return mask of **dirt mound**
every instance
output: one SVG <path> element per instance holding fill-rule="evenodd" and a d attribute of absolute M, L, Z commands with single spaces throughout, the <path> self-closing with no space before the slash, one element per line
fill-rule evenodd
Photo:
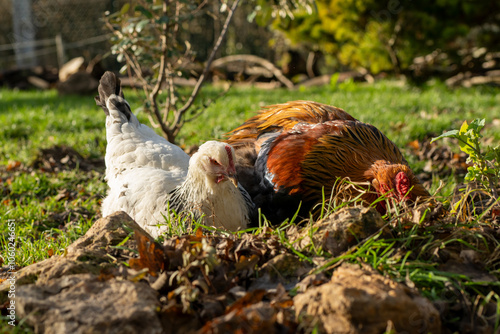
<path fill-rule="evenodd" d="M 88 159 L 83 157 L 73 148 L 66 146 L 57 145 L 52 147 L 44 149 L 41 149 L 32 165 L 33 168 L 40 169 L 46 172 L 57 172 L 65 170 L 72 170 L 77 168 L 84 171 L 98 170 L 99 171 L 105 169 L 105 164 L 103 159 Z"/>
<path fill-rule="evenodd" d="M 18 318 L 23 319 L 38 332 L 107 333 L 128 333 L 137 332 L 160 333 L 213 333 L 232 332 L 251 333 L 259 331 L 267 333 L 284 333 L 307 332 L 315 328 L 325 333 L 335 333 L 337 328 L 343 328 L 345 333 L 378 332 L 387 328 L 404 329 L 408 321 L 418 316 L 420 327 L 435 333 L 440 333 L 439 314 L 429 301 L 419 295 L 417 291 L 383 277 L 372 270 L 350 266 L 338 268 L 330 281 L 325 275 L 311 273 L 312 265 L 283 246 L 277 235 L 265 229 L 256 235 L 205 235 L 199 230 L 193 235 L 185 235 L 168 239 L 161 245 L 149 237 L 126 213 L 117 213 L 97 221 L 87 233 L 70 246 L 64 256 L 55 256 L 17 271 L 16 311 Z M 361 209 L 348 215 L 352 208 L 338 215 L 352 221 L 360 218 Z M 6 280 L 0 287 L 0 302 L 5 303 L 9 285 Z"/>

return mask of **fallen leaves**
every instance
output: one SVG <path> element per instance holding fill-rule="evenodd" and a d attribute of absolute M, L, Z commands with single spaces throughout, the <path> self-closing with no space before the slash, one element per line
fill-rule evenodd
<path fill-rule="evenodd" d="M 20 161 L 15 161 L 9 160 L 6 167 L 6 170 L 10 172 L 10 171 L 14 171 L 20 168 L 21 166 L 22 165 Z"/>
<path fill-rule="evenodd" d="M 266 293 L 266 290 L 260 289 L 246 293 L 242 298 L 241 298 L 228 307 L 226 311 L 226 314 L 235 310 L 238 311 L 253 304 L 260 302 L 263 298 Z"/>
<path fill-rule="evenodd" d="M 424 172 L 428 174 L 425 179 L 431 177 L 430 173 L 433 173 L 443 177 L 450 175 L 453 173 L 460 175 L 465 175 L 468 165 L 466 162 L 468 155 L 462 152 L 456 153 L 452 150 L 450 146 L 441 145 L 435 142 L 431 142 L 430 138 L 422 141 L 415 140 L 408 143 L 407 146 L 411 148 L 414 154 L 421 160 L 427 162 L 424 168 Z"/>
<path fill-rule="evenodd" d="M 81 156 L 77 151 L 70 147 L 62 145 L 56 145 L 49 148 L 41 149 L 38 154 L 32 165 L 33 168 L 48 172 L 57 172 L 65 170 L 71 170 L 77 168 L 82 171 L 101 170 L 104 168 L 104 163 L 103 159 L 88 159 Z"/>
<path fill-rule="evenodd" d="M 129 264 L 132 268 L 136 270 L 140 270 L 144 268 L 148 268 L 149 272 L 152 276 L 157 277 L 160 272 L 164 270 L 168 267 L 168 257 L 166 257 L 165 253 L 162 246 L 157 243 L 148 235 L 143 231 L 135 230 L 135 238 L 137 245 L 139 253 L 139 259 L 133 258 L 129 260 Z"/>

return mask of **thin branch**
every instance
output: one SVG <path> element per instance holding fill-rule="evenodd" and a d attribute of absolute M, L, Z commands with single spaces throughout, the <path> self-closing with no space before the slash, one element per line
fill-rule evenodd
<path fill-rule="evenodd" d="M 267 60 L 263 58 L 253 55 L 231 55 L 221 58 L 220 58 L 213 62 L 213 66 L 219 66 L 228 63 L 232 62 L 241 61 L 249 63 L 255 63 L 259 65 L 270 72 L 284 85 L 288 88 L 293 88 L 294 86 L 293 82 L 286 78 L 282 73 L 274 64 Z"/>
<path fill-rule="evenodd" d="M 169 75 L 174 71 L 172 71 L 170 64 L 167 64 L 169 74 L 167 78 L 167 87 L 168 93 L 167 95 L 163 113 L 163 118 L 162 123 L 168 123 L 168 116 L 172 108 L 176 109 L 175 108 L 176 103 L 175 99 L 174 88 L 173 75 Z M 172 30 L 172 37 L 171 39 L 173 42 L 177 40 L 177 35 L 179 28 L 179 18 L 180 14 L 181 6 L 177 0 L 175 3 L 175 23 Z"/>
<path fill-rule="evenodd" d="M 314 67 L 315 53 L 311 51 L 308 54 L 306 62 L 306 68 L 307 74 L 309 77 L 310 78 L 314 78 L 315 76 L 314 71 Z"/>
<path fill-rule="evenodd" d="M 163 121 L 162 123 L 162 117 L 159 110 L 157 102 L 157 97 L 162 86 L 165 80 L 166 74 L 165 70 L 168 50 L 167 45 L 168 25 L 165 21 L 162 25 L 162 33 L 160 37 L 161 41 L 161 52 L 159 73 L 157 81 L 149 97 L 153 111 L 158 123 L 161 127 L 163 133 L 167 135 L 167 140 L 173 143 L 173 139 L 170 135 L 171 131 Z M 163 15 L 166 16 L 168 8 L 169 0 L 164 0 L 162 10 Z"/>
<path fill-rule="evenodd" d="M 155 128 L 159 128 L 160 126 L 159 124 L 155 122 L 154 118 L 153 118 L 151 113 L 149 113 L 151 112 L 147 113 L 148 118 L 150 122 L 154 129 Z"/>
<path fill-rule="evenodd" d="M 126 61 L 128 65 L 127 70 L 129 74 L 129 78 L 133 78 L 130 72 L 132 67 L 132 69 L 136 75 L 142 82 L 141 86 L 146 97 L 146 99 L 149 95 L 149 86 L 145 79 L 142 75 L 142 71 L 140 67 L 140 64 L 136 63 L 130 56 L 127 52 L 123 52 L 126 58 Z M 145 109 L 148 116 L 151 119 L 149 110 Z M 155 126 L 156 124 L 152 122 L 152 125 Z"/>
<path fill-rule="evenodd" d="M 211 64 L 214 59 L 217 52 L 221 45 L 224 38 L 227 33 L 229 25 L 232 19 L 234 13 L 240 1 L 241 0 L 235 0 L 232 5 L 224 24 L 223 28 L 219 37 L 207 61 L 206 65 L 202 74 L 198 80 L 195 86 L 191 95 L 188 100 L 185 104 L 180 110 L 179 117 L 175 119 L 174 124 L 177 124 L 180 120 L 180 118 L 184 112 L 190 108 L 199 92 L 204 81 L 211 67 Z"/>
<path fill-rule="evenodd" d="M 135 57 L 133 59 L 127 52 L 123 52 L 124 56 L 125 54 L 126 61 L 129 66 L 127 67 L 131 67 L 134 72 L 138 78 L 141 82 L 141 86 L 143 87 L 144 92 L 148 98 L 149 94 L 149 89 L 148 91 L 149 86 L 146 79 L 143 77 L 141 68 Z"/>
<path fill-rule="evenodd" d="M 397 21 L 396 22 L 394 27 L 393 32 L 387 44 L 387 49 L 396 74 L 399 75 L 401 72 L 401 63 L 399 58 L 395 49 L 395 45 L 397 41 L 398 36 L 401 30 L 402 25 L 403 21 L 403 16 L 400 14 Z"/>
<path fill-rule="evenodd" d="M 151 100 L 155 101 L 158 94 L 165 79 L 165 69 L 168 50 L 167 46 L 167 42 L 168 26 L 167 21 L 162 24 L 162 35 L 160 36 L 161 44 L 161 51 L 162 53 L 160 59 L 160 66 L 158 79 L 156 84 L 151 93 Z M 164 16 L 167 16 L 167 12 L 168 8 L 169 0 L 164 0 L 163 5 L 162 12 Z M 161 116 L 159 119 L 161 120 Z"/>
<path fill-rule="evenodd" d="M 125 56 L 127 64 L 129 65 L 127 68 L 129 71 L 131 66 L 133 68 L 132 69 L 136 74 L 141 81 L 142 82 L 142 86 L 145 87 L 144 83 L 148 83 L 147 82 L 142 75 L 142 72 L 140 68 L 136 68 L 137 64 L 134 61 L 126 51 L 127 50 L 123 50 L 121 51 L 124 56 Z M 124 38 L 123 32 L 122 34 L 119 30 L 114 29 L 113 25 L 107 20 L 105 20 L 105 24 L 110 31 L 120 39 Z M 145 95 L 148 96 L 148 94 Z"/>
<path fill-rule="evenodd" d="M 175 97 L 174 86 L 173 77 L 169 75 L 167 82 L 168 88 L 167 86 L 168 92 L 166 102 L 165 111 L 163 117 L 163 122 L 167 123 L 169 112 L 173 105 L 175 108 L 175 102 L 176 104 Z"/>

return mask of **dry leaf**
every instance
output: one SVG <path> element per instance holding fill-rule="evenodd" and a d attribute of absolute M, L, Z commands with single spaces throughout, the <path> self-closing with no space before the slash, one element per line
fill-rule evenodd
<path fill-rule="evenodd" d="M 253 304 L 260 302 L 263 298 L 267 292 L 266 290 L 262 289 L 256 289 L 258 290 L 251 291 L 247 293 L 241 298 L 236 301 L 230 306 L 226 309 L 226 315 L 234 310 L 240 310 Z"/>
<path fill-rule="evenodd" d="M 158 272 L 165 270 L 168 266 L 168 259 L 165 255 L 164 248 L 149 237 L 140 231 L 134 231 L 135 235 L 135 239 L 138 246 L 139 255 L 139 259 L 130 259 L 129 264 L 133 269 L 138 270 L 145 268 L 148 268 L 151 275 L 156 277 L 158 274 Z"/>
<path fill-rule="evenodd" d="M 195 233 L 196 237 L 201 239 L 203 236 L 203 232 L 201 228 L 197 228 Z"/>
<path fill-rule="evenodd" d="M 239 258 L 238 262 L 235 264 L 235 268 L 237 272 L 242 270 L 245 269 L 251 269 L 259 262 L 260 258 L 260 257 L 254 254 L 249 257 L 249 258 L 243 255 Z"/>
<path fill-rule="evenodd" d="M 420 144 L 418 140 L 414 140 L 410 142 L 409 141 L 408 146 L 414 149 L 415 150 L 420 150 Z"/>
<path fill-rule="evenodd" d="M 9 160 L 6 169 L 8 170 L 6 171 L 11 171 L 15 170 L 21 166 L 21 162 L 19 161 L 15 161 Z"/>
<path fill-rule="evenodd" d="M 97 279 L 102 282 L 107 281 L 115 277 L 116 276 L 110 273 L 104 272 L 102 269 Z"/>

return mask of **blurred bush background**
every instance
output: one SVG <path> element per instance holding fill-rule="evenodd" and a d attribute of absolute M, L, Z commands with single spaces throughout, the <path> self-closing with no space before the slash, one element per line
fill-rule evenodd
<path fill-rule="evenodd" d="M 319 0 L 273 1 L 253 0 L 242 1 L 231 24 L 226 41 L 218 56 L 249 54 L 259 56 L 277 65 L 285 75 L 296 83 L 318 76 L 353 71 L 359 74 L 355 78 L 367 79 L 371 77 L 402 74 L 418 83 L 433 77 L 448 80 L 449 85 L 472 85 L 480 83 L 500 84 L 500 1 L 442 0 L 437 1 L 385 0 Z M 116 59 L 110 52 L 110 33 L 104 26 L 104 14 L 119 11 L 125 3 L 137 4 L 141 1 L 109 0 L 0 0 L 0 72 L 38 67 L 59 68 L 67 61 L 75 57 L 84 57 L 87 62 L 99 56 L 107 69 L 119 69 Z M 195 54 L 195 61 L 201 63 L 205 61 L 220 31 L 223 19 L 219 13 L 222 7 L 231 1 L 209 1 L 209 5 L 183 27 L 179 39 L 190 41 Z M 290 15 L 275 15 L 284 3 L 292 3 Z M 301 6 L 304 2 L 311 5 L 307 8 Z"/>

